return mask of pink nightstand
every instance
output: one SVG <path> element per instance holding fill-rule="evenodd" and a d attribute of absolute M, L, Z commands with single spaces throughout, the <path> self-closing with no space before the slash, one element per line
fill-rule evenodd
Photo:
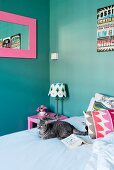
<path fill-rule="evenodd" d="M 28 119 L 28 129 L 34 128 L 33 127 L 34 122 L 36 125 L 37 123 L 37 119 L 44 118 L 44 116 L 41 116 L 37 114 L 38 115 L 29 116 Z M 63 120 L 69 118 L 63 115 L 59 115 L 58 118 L 59 120 Z M 51 112 L 46 113 L 48 114 L 48 116 L 52 117 L 50 118 L 55 118 L 56 114 Z"/>

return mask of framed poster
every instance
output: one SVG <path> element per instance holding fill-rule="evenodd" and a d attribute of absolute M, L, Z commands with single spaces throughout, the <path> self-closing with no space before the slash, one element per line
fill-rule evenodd
<path fill-rule="evenodd" d="M 104 7 L 97 10 L 97 51 L 100 52 L 113 51 L 114 49 L 114 5 L 109 5 L 111 6 Z"/>

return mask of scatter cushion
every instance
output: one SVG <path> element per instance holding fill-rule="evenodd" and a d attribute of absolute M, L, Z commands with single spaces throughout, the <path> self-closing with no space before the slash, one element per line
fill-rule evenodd
<path fill-rule="evenodd" d="M 101 110 L 89 112 L 85 112 L 86 123 L 88 127 L 88 133 L 91 138 L 96 139 L 94 138 L 99 138 L 103 137 L 107 134 L 114 131 L 114 110 L 112 109 L 108 109 L 110 110 Z"/>
<path fill-rule="evenodd" d="M 95 101 L 101 105 L 101 107 L 102 107 L 110 109 L 114 109 L 114 97 L 108 96 L 98 93 L 96 93 L 95 96 Z"/>
<path fill-rule="evenodd" d="M 93 96 L 92 99 L 90 101 L 87 111 L 104 110 L 103 109 L 107 110 L 108 109 L 114 109 L 114 97 L 107 96 L 99 93 L 96 93 L 94 98 Z"/>
<path fill-rule="evenodd" d="M 103 102 L 97 101 L 95 99 L 95 97 L 94 97 L 90 100 L 89 107 L 88 105 L 87 111 L 92 111 L 106 109 L 110 109 L 101 103 Z"/>
<path fill-rule="evenodd" d="M 95 128 L 92 116 L 91 111 L 87 111 L 89 112 L 83 112 L 85 116 L 86 122 L 87 127 L 88 125 L 88 135 L 93 139 L 97 138 L 96 137 Z"/>
<path fill-rule="evenodd" d="M 95 101 L 93 105 L 93 107 L 92 111 L 98 110 L 109 109 L 110 109 L 110 107 L 106 107 L 102 102 L 99 102 Z"/>

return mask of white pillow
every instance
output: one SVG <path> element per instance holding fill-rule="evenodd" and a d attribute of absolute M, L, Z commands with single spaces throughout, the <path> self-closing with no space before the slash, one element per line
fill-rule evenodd
<path fill-rule="evenodd" d="M 93 111 L 94 110 L 93 107 L 95 101 L 95 97 L 92 97 L 90 101 L 89 106 L 88 105 L 87 111 Z"/>
<path fill-rule="evenodd" d="M 85 121 L 85 117 L 83 116 L 75 116 L 64 120 L 64 121 L 68 122 L 74 126 L 76 128 L 81 131 L 86 131 L 85 127 L 86 125 Z"/>

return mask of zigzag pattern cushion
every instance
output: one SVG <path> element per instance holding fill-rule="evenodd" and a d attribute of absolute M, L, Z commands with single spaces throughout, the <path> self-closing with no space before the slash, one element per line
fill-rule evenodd
<path fill-rule="evenodd" d="M 86 119 L 86 123 L 88 126 L 88 132 L 91 138 L 99 138 L 103 137 L 107 134 L 113 131 L 114 131 L 114 110 L 112 109 L 108 110 L 104 110 L 94 111 L 88 113 L 87 111 L 85 114 Z"/>
<path fill-rule="evenodd" d="M 92 116 L 91 111 L 87 111 L 89 112 L 83 112 L 85 116 L 86 122 L 87 127 L 88 125 L 88 135 L 93 139 L 97 138 L 96 137 L 95 128 Z"/>

